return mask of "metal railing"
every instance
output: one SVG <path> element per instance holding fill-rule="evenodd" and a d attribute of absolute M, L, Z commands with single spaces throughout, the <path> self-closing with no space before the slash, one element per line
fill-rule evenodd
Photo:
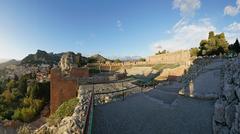
<path fill-rule="evenodd" d="M 98 104 L 104 104 L 106 103 L 101 103 L 101 96 L 107 97 L 105 96 L 111 96 L 111 100 L 109 102 L 120 100 L 124 101 L 126 97 L 127 96 L 138 93 L 141 93 L 149 90 L 146 89 L 150 89 L 155 88 L 155 85 L 150 88 L 146 88 L 146 86 L 144 86 L 138 87 L 140 86 L 124 87 L 123 85 L 123 81 L 117 81 L 121 83 L 122 83 L 122 89 L 118 90 L 111 91 L 105 92 L 97 92 L 95 93 L 94 83 L 92 83 L 92 89 L 90 97 L 90 101 L 88 103 L 86 119 L 84 128 L 83 133 L 84 134 L 90 134 L 92 133 L 92 129 L 94 124 L 93 123 L 94 110 L 94 106 Z M 116 81 L 112 81 L 112 83 L 117 83 Z"/>
<path fill-rule="evenodd" d="M 88 105 L 86 118 L 85 122 L 84 131 L 83 129 L 83 134 L 90 134 L 92 133 L 93 121 L 93 117 L 94 105 L 93 101 L 94 103 L 94 91 L 91 92 L 90 100 Z"/>

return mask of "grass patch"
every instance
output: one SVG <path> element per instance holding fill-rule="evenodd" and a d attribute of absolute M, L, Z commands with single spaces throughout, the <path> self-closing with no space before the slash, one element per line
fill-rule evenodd
<path fill-rule="evenodd" d="M 152 69 L 160 71 L 164 69 L 168 68 L 172 69 L 177 67 L 181 65 L 178 64 L 157 64 L 153 66 Z"/>
<path fill-rule="evenodd" d="M 47 123 L 49 123 L 51 125 L 55 125 L 59 123 L 64 117 L 71 116 L 73 114 L 74 110 L 77 105 L 79 101 L 77 98 L 74 98 L 66 101 L 62 104 L 61 104 L 54 114 L 50 115 L 51 116 L 47 119 Z"/>

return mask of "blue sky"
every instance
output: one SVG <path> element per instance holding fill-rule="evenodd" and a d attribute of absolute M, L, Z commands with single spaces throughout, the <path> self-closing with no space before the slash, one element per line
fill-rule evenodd
<path fill-rule="evenodd" d="M 208 37 L 208 32 L 212 30 L 217 33 L 224 32 L 230 44 L 238 37 L 240 37 L 240 0 L 117 0 L 32 0 L 0 0 L 0 58 L 11 59 L 9 58 L 21 59 L 30 53 L 35 53 L 38 48 L 53 53 L 68 51 L 80 52 L 87 56 L 98 53 L 102 54 L 107 57 L 141 56 L 145 57 L 151 55 L 156 51 L 160 49 L 166 49 L 172 51 L 194 47 L 198 46 L 200 40 Z"/>

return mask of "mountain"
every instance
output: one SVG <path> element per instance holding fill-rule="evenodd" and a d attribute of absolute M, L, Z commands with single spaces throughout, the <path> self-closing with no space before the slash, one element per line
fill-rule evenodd
<path fill-rule="evenodd" d="M 56 53 L 57 54 L 52 53 L 48 53 L 44 51 L 40 50 L 36 50 L 38 51 L 34 54 L 30 54 L 21 61 L 22 66 L 24 64 L 45 64 L 54 65 L 52 64 L 58 65 L 60 61 L 62 56 L 64 55 L 66 55 L 64 56 L 69 55 L 68 57 L 73 58 L 74 62 L 76 61 L 78 65 L 78 66 L 82 66 L 87 64 L 88 60 L 89 59 L 81 55 L 81 53 L 77 53 L 75 54 L 74 52 L 70 52 Z"/>
<path fill-rule="evenodd" d="M 118 59 L 122 61 L 137 61 L 142 58 L 144 57 L 138 56 L 126 56 L 120 57 L 114 56 L 116 57 L 112 57 L 109 59 L 114 59 L 114 60 Z"/>
<path fill-rule="evenodd" d="M 10 65 L 16 65 L 20 64 L 20 61 L 18 61 L 14 59 L 1 63 L 0 64 L 0 69 L 3 69 Z"/>
<path fill-rule="evenodd" d="M 121 57 L 120 60 L 125 61 L 136 61 L 142 58 L 143 57 L 137 56 L 124 56 L 126 57 Z"/>
<path fill-rule="evenodd" d="M 59 62 L 62 55 L 62 53 L 58 54 L 48 53 L 44 51 L 40 50 L 37 50 L 36 54 L 30 54 L 21 61 L 21 64 L 48 64 L 52 65 L 54 64 L 58 64 L 58 62 Z"/>
<path fill-rule="evenodd" d="M 94 55 L 88 58 L 88 62 L 91 63 L 99 63 L 97 62 L 103 63 L 107 61 L 112 61 L 108 59 L 99 54 L 95 54 L 97 55 Z"/>

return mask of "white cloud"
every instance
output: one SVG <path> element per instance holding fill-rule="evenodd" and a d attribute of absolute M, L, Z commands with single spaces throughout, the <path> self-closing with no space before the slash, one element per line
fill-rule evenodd
<path fill-rule="evenodd" d="M 237 0 L 236 2 L 236 6 L 227 5 L 224 9 L 224 15 L 236 16 L 236 15 L 240 13 L 240 0 Z"/>
<path fill-rule="evenodd" d="M 226 6 L 224 10 L 224 15 L 236 16 L 239 12 L 239 9 L 236 7 L 230 6 Z"/>
<path fill-rule="evenodd" d="M 117 20 L 116 25 L 119 31 L 122 31 L 120 32 L 124 31 L 122 24 L 123 23 L 119 20 Z"/>
<path fill-rule="evenodd" d="M 166 49 L 170 51 L 175 51 L 181 49 L 188 49 L 190 48 L 199 46 L 199 42 L 203 39 L 207 39 L 209 31 L 216 31 L 216 27 L 211 24 L 210 19 L 206 18 L 204 19 L 202 19 L 195 23 L 190 23 L 188 20 L 184 19 L 179 20 L 173 27 L 170 31 L 170 38 L 168 39 L 161 40 L 152 44 L 151 47 L 155 52 L 159 50 L 159 48 L 162 49 Z"/>
<path fill-rule="evenodd" d="M 230 44 L 234 42 L 235 42 L 236 38 L 240 38 L 240 23 L 234 22 L 231 24 L 230 24 L 224 28 L 225 33 L 226 37 Z"/>
<path fill-rule="evenodd" d="M 173 3 L 173 9 L 179 9 L 179 12 L 180 10 L 182 16 L 191 16 L 195 14 L 195 11 L 201 7 L 201 1 L 199 0 L 174 0 Z"/>
<path fill-rule="evenodd" d="M 227 30 L 225 31 L 239 32 L 240 30 L 240 23 L 234 22 L 223 29 Z"/>

